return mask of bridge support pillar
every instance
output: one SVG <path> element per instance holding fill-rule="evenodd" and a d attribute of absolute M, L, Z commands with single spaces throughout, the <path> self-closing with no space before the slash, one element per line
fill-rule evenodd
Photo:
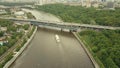
<path fill-rule="evenodd" d="M 69 30 L 70 33 L 72 33 L 72 30 Z"/>

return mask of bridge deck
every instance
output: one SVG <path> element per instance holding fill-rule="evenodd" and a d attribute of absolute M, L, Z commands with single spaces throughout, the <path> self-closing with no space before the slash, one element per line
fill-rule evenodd
<path fill-rule="evenodd" d="M 73 29 L 86 28 L 100 29 L 104 29 L 115 30 L 119 29 L 120 31 L 120 27 L 104 26 L 98 25 L 82 24 L 72 23 L 65 22 L 61 22 L 49 21 L 42 20 L 28 19 L 23 19 L 9 18 L 3 18 L 6 19 L 17 21 L 22 21 L 31 22 L 31 24 L 38 25 L 48 26 L 61 28 L 68 29 Z"/>

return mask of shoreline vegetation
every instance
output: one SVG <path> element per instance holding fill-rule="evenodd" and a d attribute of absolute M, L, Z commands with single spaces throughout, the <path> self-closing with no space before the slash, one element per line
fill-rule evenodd
<path fill-rule="evenodd" d="M 24 45 L 31 36 L 35 29 L 35 26 L 33 26 L 32 30 L 29 31 L 29 34 L 25 35 L 27 36 L 27 38 L 23 38 L 20 40 L 23 40 L 20 44 L 16 46 L 15 51 L 18 52 L 19 52 L 19 51 Z M 12 51 L 11 53 L 10 53 L 5 57 L 4 61 L 0 64 L 0 68 L 3 68 L 5 64 L 13 58 L 14 54 Z M 14 44 L 14 46 L 15 46 L 15 45 Z"/>
<path fill-rule="evenodd" d="M 2 40 L 5 41 L 3 40 L 9 41 L 7 43 L 3 43 L 3 45 L 0 45 L 0 58 L 1 56 L 0 60 L 1 60 L 0 64 L 0 68 L 4 68 L 3 67 L 8 61 L 12 59 L 14 54 L 13 50 L 17 51 L 21 50 L 20 49 L 27 41 L 31 36 L 35 29 L 35 26 L 30 26 L 30 24 L 25 24 L 24 26 L 20 25 L 16 25 L 13 21 L 2 19 L 0 19 L 0 23 L 1 27 L 0 28 L 2 28 L 3 29 L 4 27 L 4 31 L 0 31 L 0 37 L 1 39 L 5 37 L 6 38 Z M 20 29 L 28 30 L 28 34 L 27 32 L 25 36 L 25 31 L 23 31 L 19 32 Z"/>
<path fill-rule="evenodd" d="M 60 4 L 46 4 L 48 5 L 36 6 L 35 10 L 36 9 L 40 11 L 42 11 L 56 15 L 57 17 L 61 17 L 59 18 L 61 19 L 65 22 L 73 22 L 78 23 L 89 24 L 98 25 L 113 26 L 120 27 L 120 9 L 112 10 L 96 10 L 98 9 L 91 7 L 92 8 L 88 8 L 80 6 L 72 6 Z"/>
<path fill-rule="evenodd" d="M 91 30 L 85 30 L 81 32 L 80 31 L 79 36 L 80 38 L 86 46 L 93 56 L 94 58 L 100 66 L 100 68 L 119 68 L 120 66 L 120 51 L 119 53 L 120 49 L 120 30 L 114 30 L 116 31 L 112 30 L 103 30 L 99 31 Z"/>
<path fill-rule="evenodd" d="M 0 27 L 1 25 L 0 29 L 2 26 L 5 30 L 5 27 L 7 31 L 1 32 L 0 30 L 0 38 L 7 35 L 3 35 L 6 34 L 9 36 L 5 38 L 8 39 L 8 43 L 2 46 L 0 46 L 0 57 L 3 57 L 2 59 L 0 58 L 1 62 L 0 60 L 0 68 L 3 68 L 5 64 L 11 60 L 18 51 L 19 53 L 19 51 L 31 37 L 35 29 L 35 26 L 30 24 L 21 24 L 17 25 L 16 22 L 10 20 L 0 19 Z M 27 17 L 30 19 L 35 19 L 35 17 L 30 13 L 26 13 Z M 27 3 L 14 3 L 14 4 L 10 3 L 10 4 L 7 5 L 11 5 L 11 6 L 15 4 L 21 5 L 21 4 L 24 5 Z M 32 3 L 28 3 L 26 4 L 30 4 Z M 6 2 L 5 4 L 7 4 Z"/>

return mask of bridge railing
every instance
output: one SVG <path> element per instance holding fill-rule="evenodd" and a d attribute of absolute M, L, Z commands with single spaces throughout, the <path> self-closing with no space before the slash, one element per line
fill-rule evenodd
<path fill-rule="evenodd" d="M 1 18 L 4 19 L 8 19 L 18 21 L 23 21 L 34 22 L 38 22 L 46 24 L 50 24 L 59 25 L 67 26 L 71 27 L 69 26 L 74 27 L 84 27 L 91 28 L 104 29 L 109 29 L 113 30 L 120 29 L 120 27 L 104 26 L 98 25 L 82 24 L 74 23 L 66 22 L 62 22 L 52 21 L 42 20 L 28 19 L 22 19 L 14 18 L 8 17 L 10 18 Z"/>

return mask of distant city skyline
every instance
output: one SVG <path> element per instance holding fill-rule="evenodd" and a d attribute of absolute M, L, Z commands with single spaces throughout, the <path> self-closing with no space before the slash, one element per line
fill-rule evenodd
<path fill-rule="evenodd" d="M 59 2 L 65 2 L 63 1 L 72 2 L 76 2 L 89 1 L 96 1 L 103 2 L 110 1 L 114 2 L 115 1 L 120 1 L 118 0 L 0 0 L 0 1 L 5 2 L 32 2 L 45 1 L 52 2 L 50 1 Z"/>

